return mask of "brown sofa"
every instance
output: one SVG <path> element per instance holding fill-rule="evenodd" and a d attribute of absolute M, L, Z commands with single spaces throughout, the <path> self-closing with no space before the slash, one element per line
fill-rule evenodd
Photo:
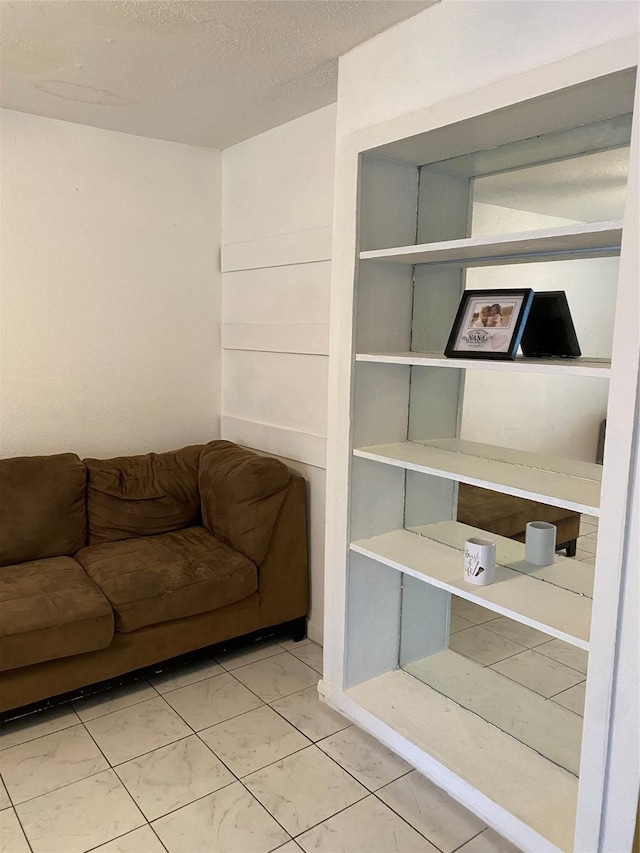
<path fill-rule="evenodd" d="M 101 460 L 79 458 L 73 454 L 0 460 L 0 713 L 113 678 L 206 646 L 284 623 L 294 623 L 299 632 L 308 609 L 308 585 L 305 481 L 276 459 L 261 456 L 224 440 L 171 452 Z"/>

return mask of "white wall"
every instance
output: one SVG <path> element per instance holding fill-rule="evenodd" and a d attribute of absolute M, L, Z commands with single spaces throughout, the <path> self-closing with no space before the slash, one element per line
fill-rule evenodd
<path fill-rule="evenodd" d="M 99 456 L 167 449 L 219 437 L 220 385 L 219 302 L 220 152 L 138 137 L 2 110 L 2 241 L 0 300 L 0 456 L 70 451 Z"/>
<path fill-rule="evenodd" d="M 310 516 L 311 606 L 308 628 L 309 636 L 322 642 L 324 567 L 324 525 L 329 298 L 335 138 L 335 106 L 329 106 L 223 151 L 222 229 L 223 285 L 223 347 L 222 436 L 279 456 L 307 478 Z"/>

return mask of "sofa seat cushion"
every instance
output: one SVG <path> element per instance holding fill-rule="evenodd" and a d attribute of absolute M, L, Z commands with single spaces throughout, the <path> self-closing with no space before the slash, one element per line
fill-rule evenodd
<path fill-rule="evenodd" d="M 101 591 L 73 558 L 57 557 L 24 563 L 0 569 L 0 670 L 6 670 L 54 659 L 97 650 L 107 647 L 113 638 L 114 622 L 112 609 Z"/>
<path fill-rule="evenodd" d="M 201 526 L 195 526 L 181 531 L 90 546 L 79 551 L 76 558 L 104 593 L 114 610 L 116 631 L 124 633 L 150 625 L 215 610 L 245 598 L 257 590 L 257 571 L 255 565 L 245 557 L 217 539 Z"/>

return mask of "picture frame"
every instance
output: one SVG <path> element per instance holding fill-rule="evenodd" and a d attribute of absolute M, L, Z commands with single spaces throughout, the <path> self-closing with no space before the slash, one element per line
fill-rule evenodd
<path fill-rule="evenodd" d="M 496 360 L 514 360 L 516 356 L 534 297 L 534 290 L 526 289 L 467 290 L 463 293 L 444 353 L 447 358 L 476 358 Z"/>

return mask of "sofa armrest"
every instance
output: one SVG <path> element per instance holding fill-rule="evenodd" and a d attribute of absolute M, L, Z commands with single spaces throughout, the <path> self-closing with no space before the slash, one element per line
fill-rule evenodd
<path fill-rule="evenodd" d="M 309 610 L 309 581 L 307 523 L 307 483 L 299 474 L 292 472 L 284 503 L 277 519 L 268 549 L 259 571 L 260 622 L 262 628 L 278 625 L 307 615 Z"/>
<path fill-rule="evenodd" d="M 204 447 L 200 456 L 198 482 L 203 522 L 209 531 L 219 539 L 247 557 L 257 566 L 261 565 L 267 551 L 277 519 L 290 487 L 291 475 L 286 466 L 277 459 L 260 456 L 231 442 L 219 440 L 211 442 Z"/>

